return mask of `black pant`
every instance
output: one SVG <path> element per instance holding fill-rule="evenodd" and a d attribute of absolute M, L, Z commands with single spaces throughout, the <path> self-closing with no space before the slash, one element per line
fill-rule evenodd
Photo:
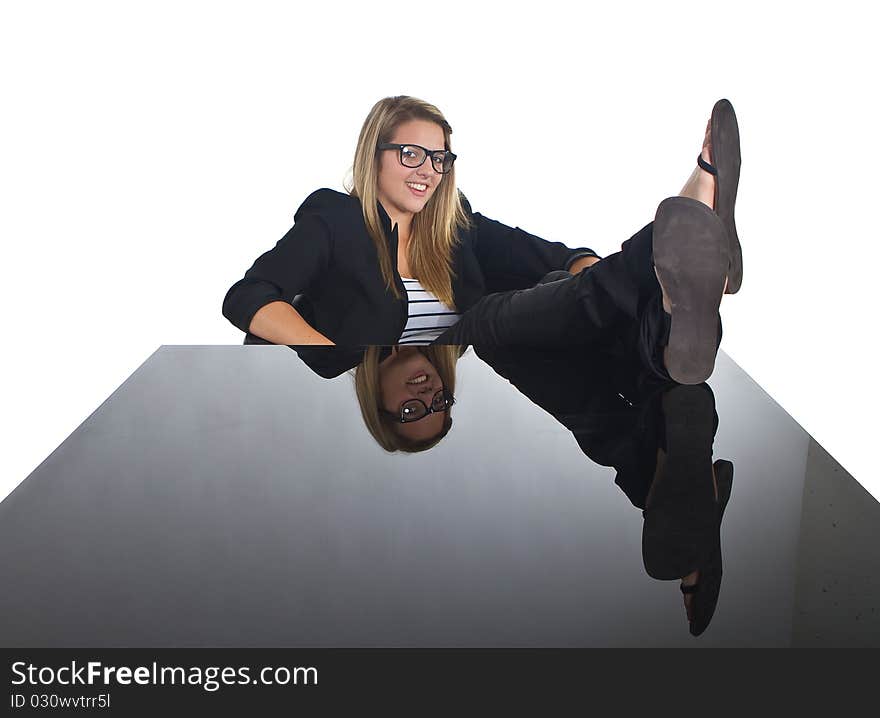
<path fill-rule="evenodd" d="M 541 283 L 530 289 L 492 294 L 483 298 L 462 315 L 458 323 L 442 334 L 436 343 L 496 346 L 544 346 L 595 345 L 613 353 L 620 352 L 627 356 L 637 355 L 642 365 L 660 378 L 669 379 L 662 360 L 662 350 L 668 341 L 670 318 L 663 310 L 661 290 L 653 269 L 652 234 L 653 226 L 651 222 L 622 245 L 621 251 L 607 257 L 577 275 Z"/>

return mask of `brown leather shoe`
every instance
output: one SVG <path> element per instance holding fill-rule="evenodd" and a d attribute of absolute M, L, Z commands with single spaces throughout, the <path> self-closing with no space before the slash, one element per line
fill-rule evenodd
<path fill-rule="evenodd" d="M 706 380 L 712 373 L 717 352 L 720 316 L 718 312 L 729 268 L 728 236 L 720 217 L 700 201 L 684 197 L 673 197 L 664 200 L 658 207 L 653 227 L 653 257 L 654 267 L 663 295 L 664 309 L 671 316 L 669 338 L 664 354 L 665 368 L 671 378 L 681 384 L 698 384 Z"/>
<path fill-rule="evenodd" d="M 741 248 L 735 224 L 734 213 L 741 164 L 740 143 L 737 119 L 731 103 L 726 99 L 720 99 L 713 108 L 710 123 L 710 133 L 712 164 L 707 163 L 698 155 L 697 162 L 701 168 L 715 176 L 715 189 L 714 204 L 715 212 L 723 222 L 728 236 L 730 263 L 726 293 L 736 293 L 741 286 L 743 270 Z"/>

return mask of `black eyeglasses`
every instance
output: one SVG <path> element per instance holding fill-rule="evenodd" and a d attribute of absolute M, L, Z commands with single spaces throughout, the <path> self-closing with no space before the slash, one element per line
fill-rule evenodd
<path fill-rule="evenodd" d="M 445 150 L 432 150 L 416 145 L 386 143 L 378 145 L 378 150 L 388 150 L 392 149 L 399 150 L 399 159 L 402 165 L 412 168 L 420 167 L 430 155 L 434 170 L 438 173 L 445 174 L 451 170 L 457 157 L 453 152 Z"/>
<path fill-rule="evenodd" d="M 410 423 L 420 420 L 433 413 L 447 411 L 455 402 L 453 395 L 444 389 L 441 389 L 433 396 L 430 407 L 419 399 L 412 399 L 405 402 L 401 405 L 399 413 L 389 412 L 382 409 L 382 413 L 392 417 L 400 423 Z"/>

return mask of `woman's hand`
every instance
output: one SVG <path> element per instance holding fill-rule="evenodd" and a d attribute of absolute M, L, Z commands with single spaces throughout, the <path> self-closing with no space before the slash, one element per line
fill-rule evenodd
<path fill-rule="evenodd" d="M 274 301 L 263 306 L 256 312 L 249 326 L 249 332 L 261 338 L 274 344 L 299 345 L 333 345 L 333 342 L 308 324 L 292 305 L 284 301 Z"/>
<path fill-rule="evenodd" d="M 591 256 L 586 256 L 578 259 L 572 263 L 568 270 L 572 274 L 578 274 L 584 269 L 600 261 L 600 258 Z"/>

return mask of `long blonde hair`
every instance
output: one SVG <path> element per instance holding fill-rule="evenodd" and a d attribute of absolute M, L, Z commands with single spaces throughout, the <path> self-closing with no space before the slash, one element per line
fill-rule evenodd
<path fill-rule="evenodd" d="M 396 96 L 382 99 L 374 105 L 363 124 L 358 141 L 352 171 L 352 179 L 347 188 L 350 194 L 360 199 L 366 227 L 376 247 L 380 268 L 388 288 L 398 300 L 401 296 L 394 280 L 394 267 L 397 259 L 391 256 L 377 206 L 377 188 L 380 152 L 377 145 L 389 142 L 397 128 L 405 122 L 418 119 L 432 122 L 441 127 L 444 135 L 444 149 L 451 151 L 450 137 L 453 130 L 442 114 L 434 105 L 409 96 Z M 408 250 L 408 262 L 414 277 L 444 303 L 454 308 L 452 288 L 452 251 L 458 240 L 458 230 L 469 225 L 469 219 L 463 208 L 455 182 L 455 166 L 443 176 L 434 193 L 423 209 L 414 215 Z"/>
<path fill-rule="evenodd" d="M 421 441 L 412 441 L 400 435 L 396 430 L 397 423 L 382 411 L 379 371 L 381 346 L 368 346 L 365 352 L 363 361 L 355 370 L 355 389 L 362 416 L 367 429 L 379 445 L 388 452 L 400 451 L 413 453 L 430 449 L 446 436 L 452 425 L 451 408 L 446 411 L 442 430 L 437 436 Z M 453 345 L 430 345 L 418 348 L 428 359 L 437 371 L 445 390 L 454 395 L 455 388 L 456 364 L 465 347 Z"/>

